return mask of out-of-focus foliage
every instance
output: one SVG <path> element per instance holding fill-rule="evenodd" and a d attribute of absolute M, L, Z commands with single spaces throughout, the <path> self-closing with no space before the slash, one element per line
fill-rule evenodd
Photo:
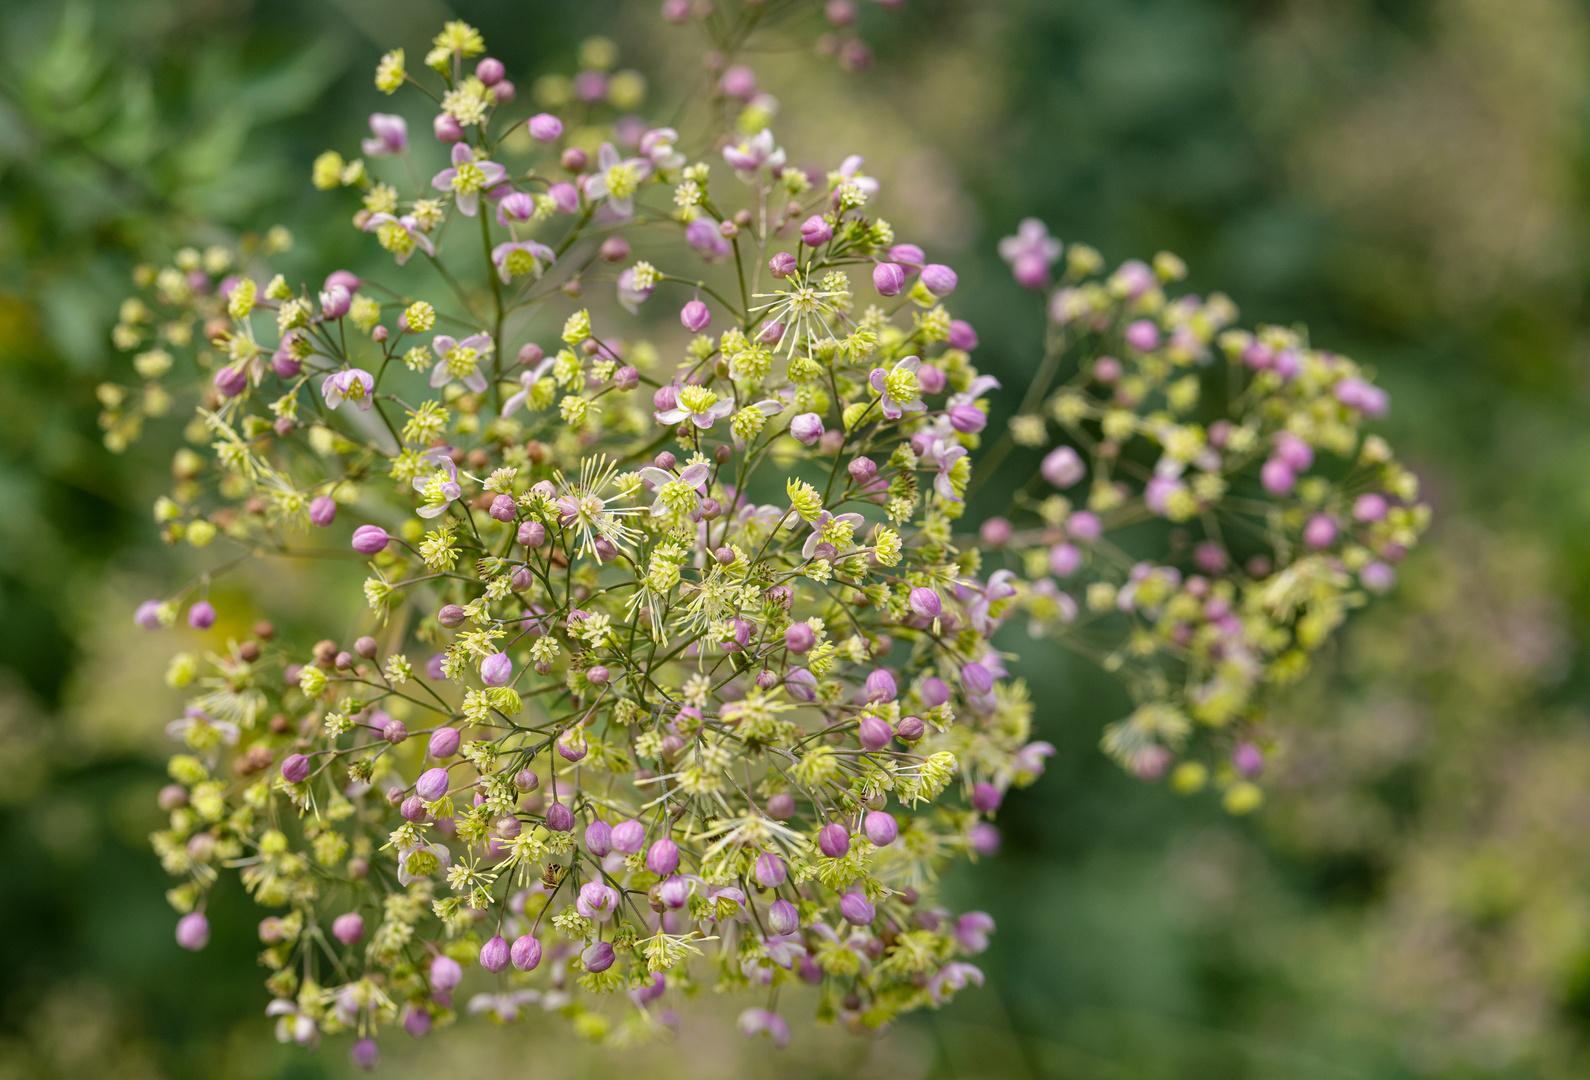
<path fill-rule="evenodd" d="M 793 152 L 867 132 L 893 155 L 868 167 L 913 207 L 896 225 L 955 261 L 987 364 L 1016 386 L 1039 358 L 1041 311 L 1010 282 L 993 244 L 1029 213 L 1114 258 L 1170 247 L 1194 267 L 1193 289 L 1227 291 L 1250 321 L 1302 318 L 1316 342 L 1374 365 L 1393 395 L 1392 437 L 1424 475 L 1438 521 L 1403 582 L 1289 706 L 1311 722 L 1276 763 L 1266 811 L 1242 823 L 1131 780 L 1095 751 L 1099 729 L 1125 705 L 1106 678 L 1044 655 L 1026 664 L 1036 695 L 1098 703 L 1038 722 L 1060 751 L 1043 781 L 1000 811 L 1006 847 L 972 897 L 999 919 L 986 990 L 879 1043 L 799 1042 L 777 1059 L 706 1021 L 685 1047 L 616 1066 L 711 1075 L 1182 1077 L 1575 1077 L 1590 1063 L 1590 881 L 1585 881 L 1586 616 L 1590 614 L 1590 404 L 1584 363 L 1590 14 L 1576 0 L 1407 0 L 1351 5 L 1302 0 L 909 0 L 903 19 L 864 8 L 877 65 L 857 77 L 810 79 L 805 56 L 768 55 L 758 74 L 790 111 L 824 119 L 783 135 Z M 0 999 L 0 1075 L 309 1076 L 343 1072 L 345 1061 L 274 1047 L 256 986 L 229 977 L 257 946 L 234 926 L 197 957 L 176 950 L 144 836 L 154 825 L 158 723 L 169 718 L 156 660 L 130 624 L 129 582 L 164 560 L 134 476 L 172 448 L 152 445 L 117 463 L 99 448 L 93 391 L 113 357 L 106 338 L 137 250 L 149 240 L 186 239 L 190 211 L 218 214 L 238 228 L 313 228 L 317 206 L 292 202 L 315 152 L 355 133 L 378 102 L 366 79 L 377 52 L 368 27 L 430 26 L 443 7 L 430 3 L 11 3 L 0 9 L 0 555 L 0 913 L 9 929 Z M 676 80 L 698 71 L 643 1 L 615 24 L 615 5 L 481 3 L 451 5 L 518 53 L 509 67 L 560 54 L 600 24 Z M 614 1065 L 546 1035 L 547 1027 L 484 1048 L 435 1040 L 382 1066 L 393 1076 L 525 1068 L 592 1076 Z"/>

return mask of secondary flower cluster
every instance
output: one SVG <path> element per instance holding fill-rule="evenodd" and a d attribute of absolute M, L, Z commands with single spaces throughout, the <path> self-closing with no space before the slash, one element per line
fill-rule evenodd
<path fill-rule="evenodd" d="M 204 946 L 211 886 L 230 867 L 269 914 L 259 926 L 280 1037 L 312 1045 L 324 1032 L 355 1032 L 354 1061 L 374 1065 L 378 1029 L 397 1022 L 416 1037 L 464 1010 L 510 1021 L 531 1004 L 563 1013 L 586 1038 L 625 1041 L 674 1023 L 669 1003 L 698 985 L 760 996 L 740 1026 L 782 1044 L 789 1029 L 772 1007 L 786 982 L 818 986 L 821 1018 L 874 1028 L 983 978 L 965 958 L 985 948 L 991 920 L 934 906 L 929 891 L 945 864 L 998 846 L 991 817 L 1008 789 L 1036 779 L 1051 748 L 1030 739 L 1031 704 L 989 647 L 994 597 L 976 551 L 953 537 L 991 384 L 970 362 L 977 336 L 942 305 L 957 281 L 870 211 L 879 186 L 852 157 L 825 174 L 789 168 L 767 129 L 692 161 L 673 129 L 616 126 L 596 101 L 569 105 L 594 154 L 564 139 L 564 119 L 547 113 L 506 121 L 513 89 L 473 28 L 451 22 L 424 61 L 441 80 L 434 127 L 449 163 L 405 197 L 377 160 L 412 153 L 403 117 L 377 113 L 359 160 L 328 153 L 314 164 L 316 186 L 363 193 L 357 224 L 405 270 L 380 283 L 337 270 L 315 289 L 291 285 L 267 263 L 285 236 L 238 251 L 179 252 L 172 265 L 139 273 L 147 296 L 126 303 L 117 336 L 150 384 L 124 401 L 190 392 L 159 383 L 180 357 L 207 380 L 157 514 L 169 542 L 235 552 L 185 590 L 138 609 L 141 625 L 211 628 L 219 615 L 206 596 L 211 577 L 258 554 L 366 558 L 368 614 L 342 638 L 295 649 L 263 624 L 202 657 L 179 653 L 167 676 L 194 696 L 168 733 L 184 742 L 160 801 L 171 821 L 153 840 L 176 885 L 180 944 Z M 658 347 L 618 329 L 630 311 L 672 295 L 684 334 Z M 442 258 L 451 231 L 476 252 L 477 277 L 460 279 Z M 415 79 L 400 51 L 382 59 L 376 85 L 388 93 Z"/>
<path fill-rule="evenodd" d="M 1018 282 L 1046 295 L 1049 326 L 1045 360 L 997 455 L 1015 445 L 1043 450 L 1040 468 L 1014 495 L 1009 514 L 982 523 L 981 538 L 1007 564 L 987 576 L 989 590 L 1026 610 L 1033 635 L 1050 634 L 1124 676 L 1140 707 L 1104 732 L 1103 749 L 1147 780 L 1170 774 L 1178 790 L 1198 791 L 1215 775 L 1228 809 L 1240 814 L 1258 806 L 1267 737 L 1261 690 L 1296 679 L 1351 609 L 1394 586 L 1395 569 L 1429 522 L 1414 475 L 1396 462 L 1387 441 L 1360 428 L 1386 412 L 1389 397 L 1349 358 L 1312 347 L 1299 330 L 1279 326 L 1236 329 L 1237 308 L 1224 295 L 1168 297 L 1164 289 L 1187 272 L 1179 259 L 1164 252 L 1149 265 L 1132 259 L 1105 276 L 1097 251 L 1071 245 L 1058 287 L 1046 288 L 1063 246 L 1031 218 L 1000 246 Z"/>

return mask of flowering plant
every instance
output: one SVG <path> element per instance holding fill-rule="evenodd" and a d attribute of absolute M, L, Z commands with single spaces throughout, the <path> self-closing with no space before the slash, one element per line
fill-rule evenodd
<path fill-rule="evenodd" d="M 1053 748 L 1032 738 L 1032 704 L 990 639 L 1015 610 L 1084 644 L 1127 619 L 1126 644 L 1108 653 L 1146 703 L 1106 737 L 1106 748 L 1146 776 L 1163 770 L 1196 719 L 1226 731 L 1251 723 L 1258 684 L 1281 679 L 1350 607 L 1349 570 L 1373 587 L 1423 519 L 1366 491 L 1371 479 L 1408 498 L 1407 481 L 1377 448 L 1364 476 L 1301 481 L 1314 445 L 1342 452 L 1381 400 L 1352 367 L 1273 331 L 1235 336 L 1229 301 L 1164 300 L 1172 260 L 1091 282 L 1098 256 L 1073 245 L 1041 377 L 995 455 L 1048 440 L 1043 408 L 1082 449 L 1055 448 L 1014 504 L 1031 525 L 998 518 L 958 534 L 995 381 L 972 364 L 977 334 L 944 306 L 959 281 L 872 212 L 881 188 L 853 155 L 825 174 L 791 167 L 754 101 L 716 144 L 611 114 L 612 95 L 575 94 L 564 111 L 511 118 L 516 92 L 475 29 L 450 22 L 425 58 L 432 91 L 394 50 L 375 74 L 383 93 L 416 84 L 441 105 L 432 124 L 449 164 L 401 190 L 380 160 L 411 155 L 405 119 L 376 113 L 360 159 L 321 155 L 313 183 L 361 194 L 356 223 L 404 269 L 379 282 L 336 270 L 317 288 L 290 285 L 270 262 L 291 240 L 282 232 L 143 269 L 115 334 L 146 385 L 105 395 L 107 441 L 122 446 L 178 395 L 162 383 L 180 355 L 207 379 L 157 515 L 169 542 L 239 553 L 136 615 L 145 627 L 214 625 L 209 581 L 254 555 L 307 556 L 344 544 L 369 561 L 364 624 L 306 651 L 278 641 L 269 625 L 204 656 L 176 655 L 167 680 L 195 694 L 168 732 L 186 744 L 160 797 L 171 826 L 155 835 L 184 947 L 206 944 L 208 890 L 227 867 L 272 914 L 259 925 L 280 1038 L 307 1044 L 350 1030 L 356 1063 L 375 1064 L 377 1029 L 395 1021 L 416 1037 L 462 1010 L 511 1021 L 529 1004 L 563 1012 L 588 1039 L 629 1041 L 676 1024 L 669 997 L 704 983 L 766 997 L 741 1015 L 742 1031 L 788 1041 L 776 996 L 791 981 L 818 986 L 818 1017 L 872 1029 L 977 982 L 992 920 L 935 906 L 930 890 L 946 864 L 997 848 L 992 817 L 1008 789 L 1034 782 Z M 1260 371 L 1221 422 L 1196 427 L 1197 371 L 1217 346 Z M 1155 517 L 1206 529 L 1185 580 L 1174 563 L 1193 541 L 1172 533 L 1171 554 L 1136 563 L 1122 534 Z M 1222 513 L 1259 518 L 1266 547 L 1236 572 L 1214 524 Z M 1026 226 L 1011 256 L 1025 282 L 1042 285 L 1060 247 Z M 625 314 L 676 301 L 684 342 L 654 345 Z M 1383 502 L 1355 535 L 1334 525 L 1354 484 Z M 1052 399 L 1045 386 L 1075 349 L 1120 348 L 1127 361 L 1092 356 Z M 1288 476 L 1242 498 L 1241 479 L 1269 448 Z M 1092 469 L 1087 510 L 1041 488 L 1071 489 Z M 1080 600 L 1051 578 L 1088 581 Z M 467 248 L 477 273 L 453 273 Z"/>

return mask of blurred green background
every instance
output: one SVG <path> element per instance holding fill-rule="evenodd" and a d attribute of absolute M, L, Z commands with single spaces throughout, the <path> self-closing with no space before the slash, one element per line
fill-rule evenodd
<path fill-rule="evenodd" d="M 1192 290 L 1226 290 L 1250 321 L 1307 322 L 1315 341 L 1376 367 L 1395 404 L 1385 431 L 1424 478 L 1437 523 L 1394 594 L 1358 621 L 1281 710 L 1290 731 L 1263 812 L 1244 820 L 1125 777 L 1095 749 L 1100 727 L 1127 707 L 1112 681 L 1012 631 L 1058 754 L 1041 783 L 1005 803 L 1003 853 L 947 882 L 956 904 L 987 908 L 999 922 L 985 988 L 871 1041 L 803 1028 L 782 1055 L 733 1035 L 731 1003 L 703 1002 L 681 1045 L 598 1054 L 538 1019 L 501 1033 L 478 1021 L 411 1046 L 386 1039 L 388 1075 L 596 1076 L 635 1067 L 663 1076 L 1218 1078 L 1576 1077 L 1590 1074 L 1590 661 L 1584 649 L 1590 605 L 1590 10 L 1579 0 L 910 0 L 900 13 L 864 3 L 862 30 L 878 62 L 855 76 L 812 54 L 817 17 L 753 62 L 784 107 L 778 131 L 797 162 L 865 151 L 898 232 L 962 271 L 958 310 L 980 329 L 979 363 L 1019 387 L 1039 356 L 1041 313 L 994 256 L 994 243 L 1027 214 L 1117 260 L 1169 247 L 1189 260 Z M 120 458 L 100 446 L 95 385 L 127 374 L 107 338 L 138 253 L 221 238 L 204 227 L 291 227 L 305 278 L 369 257 L 343 202 L 308 189 L 308 163 L 325 147 L 350 148 L 383 99 L 369 82 L 378 53 L 397 43 L 414 55 L 449 13 L 474 22 L 523 88 L 541 71 L 572 73 L 577 42 L 600 31 L 652 79 L 651 104 L 666 108 L 699 73 L 701 44 L 658 20 L 654 3 L 400 0 L 0 0 L 0 1077 L 324 1077 L 349 1071 L 340 1043 L 313 1055 L 274 1044 L 252 962 L 254 913 L 234 891 L 214 903 L 215 941 L 200 955 L 176 949 L 160 871 L 147 849 L 170 701 L 159 680 L 168 646 L 134 630 L 130 609 L 176 570 L 149 517 L 176 435 L 157 432 Z"/>

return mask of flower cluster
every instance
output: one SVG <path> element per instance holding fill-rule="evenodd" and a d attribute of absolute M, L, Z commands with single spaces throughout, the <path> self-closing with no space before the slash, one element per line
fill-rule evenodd
<path fill-rule="evenodd" d="M 562 1012 L 591 1040 L 633 1040 L 675 1022 L 668 1004 L 699 985 L 773 999 L 789 981 L 817 985 L 822 1017 L 872 1029 L 983 978 L 967 958 L 985 948 L 991 920 L 936 907 L 929 892 L 946 864 L 997 847 L 993 816 L 1006 790 L 1035 780 L 1051 748 L 1030 738 L 1032 705 L 993 652 L 979 552 L 954 538 L 990 382 L 970 361 L 975 334 L 942 304 L 957 282 L 871 211 L 880 187 L 853 156 L 822 175 L 788 167 L 769 130 L 692 160 L 676 131 L 603 121 L 605 101 L 511 121 L 512 88 L 474 29 L 449 23 L 425 61 L 441 82 L 433 127 L 449 163 L 405 195 L 381 159 L 413 153 L 402 117 L 377 113 L 361 158 L 322 155 L 313 181 L 363 197 L 355 222 L 395 264 L 389 282 L 336 271 L 317 287 L 291 286 L 268 262 L 278 244 L 177 257 L 170 267 L 143 270 L 119 334 L 153 395 L 179 360 L 206 380 L 157 516 L 169 542 L 234 552 L 185 590 L 139 608 L 143 626 L 215 624 L 209 581 L 252 556 L 356 553 L 370 564 L 363 624 L 305 650 L 279 641 L 267 625 L 204 656 L 178 654 L 167 679 L 192 691 L 161 803 L 171 819 L 153 843 L 171 874 L 181 945 L 205 944 L 209 890 L 226 867 L 271 914 L 259 926 L 280 1037 L 308 1044 L 333 1031 L 355 1033 L 354 1060 L 374 1064 L 378 1028 L 397 1022 L 417 1037 L 463 1010 L 510 1021 L 529 1005 Z M 683 334 L 653 345 L 623 313 L 673 296 Z M 444 260 L 448 232 L 475 233 L 476 277 L 457 277 Z M 777 1013 L 753 1007 L 741 1028 L 783 1042 L 789 1031 Z M 392 52 L 376 74 L 383 92 L 419 78 Z M 564 138 L 565 119 L 586 133 L 605 123 L 592 154 Z"/>
<path fill-rule="evenodd" d="M 197 406 L 156 513 L 167 542 L 224 551 L 191 585 L 138 609 L 142 626 L 215 626 L 209 582 L 254 557 L 355 555 L 369 564 L 361 623 L 305 650 L 262 624 L 204 655 L 178 653 L 166 678 L 190 692 L 154 846 L 171 874 L 181 945 L 204 947 L 211 888 L 228 867 L 271 914 L 259 925 L 279 1038 L 306 1044 L 351 1031 L 355 1063 L 374 1066 L 380 1028 L 399 1023 L 416 1038 L 468 1011 L 509 1023 L 531 1005 L 563 1013 L 587 1039 L 621 1043 L 676 1026 L 672 1002 L 702 986 L 759 996 L 739 1025 L 782 1046 L 790 1029 L 773 1007 L 785 983 L 816 986 L 819 1018 L 872 1029 L 977 982 L 992 920 L 936 906 L 932 886 L 949 863 L 996 850 L 994 817 L 1007 791 L 1035 781 L 1053 748 L 1032 738 L 1032 704 L 990 639 L 1017 612 L 1125 674 L 1143 707 L 1106 733 L 1105 748 L 1145 776 L 1176 766 L 1182 788 L 1204 783 L 1189 735 L 1198 723 L 1235 748 L 1220 776 L 1234 811 L 1256 804 L 1260 689 L 1292 676 L 1362 594 L 1384 588 L 1425 522 L 1411 478 L 1359 424 L 1386 400 L 1355 366 L 1277 328 L 1236 332 L 1229 300 L 1164 295 L 1182 268 L 1168 256 L 1100 278 L 1098 254 L 1073 245 L 1050 303 L 1050 351 L 1009 430 L 973 472 L 998 382 L 973 366 L 977 333 L 945 307 L 959 280 L 875 213 L 882 186 L 853 155 L 822 171 L 790 166 L 751 80 L 723 86 L 704 131 L 690 137 L 636 118 L 646 88 L 599 38 L 582 46 L 580 75 L 537 80 L 528 109 L 473 27 L 449 22 L 415 72 L 400 49 L 381 59 L 375 86 L 388 95 L 417 82 L 440 107 L 430 126 L 447 159 L 418 170 L 405 117 L 377 112 L 359 158 L 329 151 L 314 162 L 314 186 L 360 199 L 354 223 L 392 263 L 378 282 L 338 269 L 317 286 L 291 285 L 270 261 L 291 242 L 282 231 L 140 269 L 115 334 L 144 383 L 101 387 L 108 444 L 119 448 L 184 398 Z M 957 533 L 969 493 L 1013 447 L 1047 451 L 1008 514 Z M 1044 290 L 1064 249 L 1035 221 L 1000 247 L 1024 285 Z"/>
<path fill-rule="evenodd" d="M 1064 248 L 1031 218 L 999 248 L 1018 282 L 1046 297 L 1049 345 L 1040 373 L 987 465 L 1015 446 L 1042 451 L 1038 472 L 1015 493 L 1009 514 L 983 522 L 980 539 L 1005 565 L 987 575 L 991 593 L 1026 612 L 1033 635 L 1051 635 L 1124 676 L 1139 706 L 1104 732 L 1103 749 L 1146 780 L 1170 773 L 1175 787 L 1191 793 L 1215 779 L 1231 812 L 1245 812 L 1259 805 L 1267 739 L 1262 689 L 1294 680 L 1351 609 L 1395 584 L 1395 569 L 1429 522 L 1415 475 L 1397 463 L 1386 440 L 1361 428 L 1386 412 L 1389 397 L 1349 358 L 1312 347 L 1300 329 L 1275 326 L 1238 330 L 1236 306 L 1224 295 L 1169 297 L 1165 289 L 1187 273 L 1179 258 L 1164 252 L 1149 265 L 1132 259 L 1106 275 L 1098 252 L 1072 244 L 1058 286 L 1047 288 Z"/>

